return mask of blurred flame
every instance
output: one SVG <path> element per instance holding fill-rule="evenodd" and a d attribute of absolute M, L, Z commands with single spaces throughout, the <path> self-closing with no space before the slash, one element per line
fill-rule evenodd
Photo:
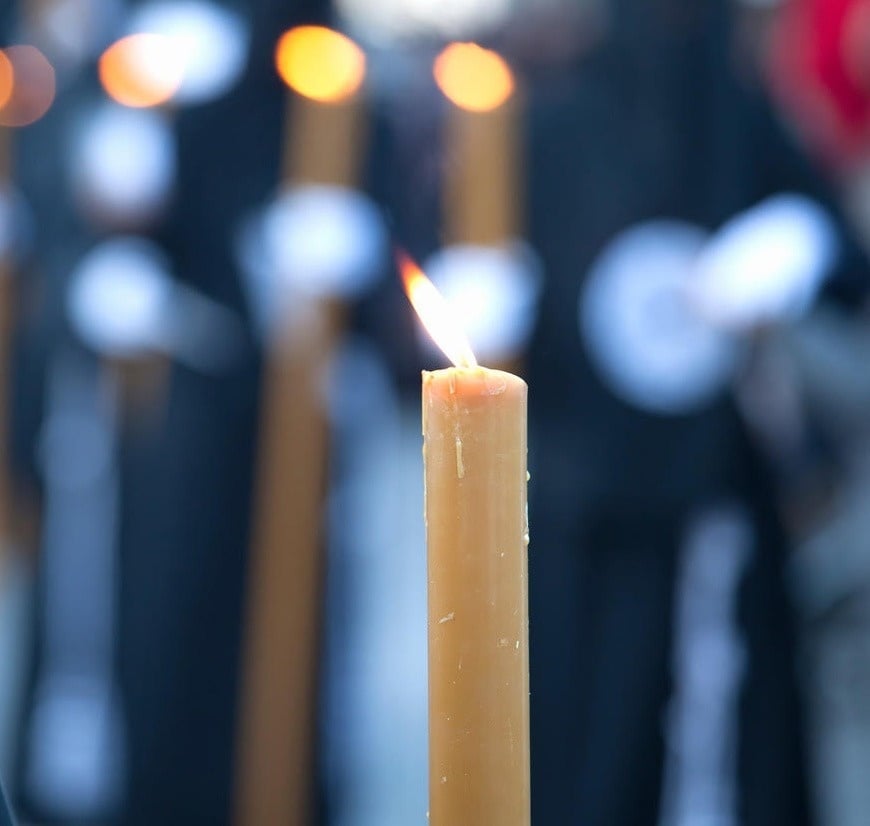
<path fill-rule="evenodd" d="M 3 50 L 0 50 L 0 110 L 7 104 L 11 97 L 13 92 L 14 74 L 12 63 Z"/>
<path fill-rule="evenodd" d="M 365 74 L 365 54 L 352 40 L 337 32 L 321 26 L 301 26 L 289 30 L 282 35 L 276 47 L 275 61 L 279 75 L 289 87 L 301 95 L 322 103 L 338 103 L 350 97 L 361 87 Z"/>
<path fill-rule="evenodd" d="M 464 332 L 458 324 L 454 312 L 434 285 L 408 256 L 400 251 L 397 256 L 404 287 L 410 301 L 425 328 L 436 344 L 456 367 L 473 367 L 478 365 Z"/>
<path fill-rule="evenodd" d="M 508 64 L 496 52 L 485 49 L 474 43 L 456 43 L 449 44 L 436 58 L 433 67 L 433 73 L 436 83 L 447 98 L 460 108 L 475 112 L 489 112 L 501 106 L 511 95 L 515 87 L 514 77 Z"/>
<path fill-rule="evenodd" d="M 122 38 L 110 46 L 100 57 L 98 68 L 100 80 L 107 94 L 119 104 L 136 108 L 154 107 L 168 101 L 180 88 L 183 77 L 183 60 L 171 39 L 161 35 L 149 33 L 139 33 Z"/>
<path fill-rule="evenodd" d="M 0 126 L 22 127 L 33 123 L 41 118 L 51 108 L 55 95 L 55 72 L 50 62 L 36 47 L 29 45 L 13 45 L 0 52 L 3 58 L 0 62 Z"/>

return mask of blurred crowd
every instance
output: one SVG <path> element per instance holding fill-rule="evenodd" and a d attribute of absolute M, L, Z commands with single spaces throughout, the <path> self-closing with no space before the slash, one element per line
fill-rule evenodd
<path fill-rule="evenodd" d="M 870 35 L 870 2 L 860 0 L 20 0 L 0 5 L 0 347 L 0 781 L 21 823 L 402 826 L 427 822 L 426 589 L 418 372 L 445 363 L 420 332 L 395 273 L 396 246 L 418 259 L 463 319 L 480 362 L 516 370 L 529 382 L 532 821 L 538 826 L 864 826 L 870 810 L 870 509 Z"/>

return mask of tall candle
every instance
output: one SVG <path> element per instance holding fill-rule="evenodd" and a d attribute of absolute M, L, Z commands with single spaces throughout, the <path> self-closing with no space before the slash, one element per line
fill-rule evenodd
<path fill-rule="evenodd" d="M 423 274 L 406 260 L 402 268 L 409 296 L 428 329 L 456 366 L 423 374 L 423 421 L 428 577 L 429 709 L 429 770 L 430 822 L 435 826 L 527 826 L 530 822 L 530 791 L 527 558 L 527 386 L 518 376 L 478 366 L 460 333 L 450 329 L 446 307 Z"/>
<path fill-rule="evenodd" d="M 279 305 L 287 308 L 268 342 L 249 583 L 235 819 L 238 826 L 306 826 L 311 820 L 323 562 L 323 498 L 327 483 L 328 427 L 324 398 L 325 372 L 343 327 L 344 305 L 314 289 L 275 296 Z M 277 70 L 290 89 L 283 167 L 283 183 L 293 187 L 315 185 L 350 188 L 357 182 L 361 129 L 359 92 L 366 72 L 363 52 L 346 37 L 323 27 L 305 26 L 284 33 L 276 49 Z"/>
<path fill-rule="evenodd" d="M 293 137 L 284 144 L 283 170 L 285 179 L 295 184 L 331 185 L 349 187 L 357 182 L 365 139 L 361 86 L 365 71 L 364 53 L 351 41 L 339 33 L 320 26 L 302 26 L 286 31 L 279 41 L 276 57 L 279 72 L 291 90 L 287 102 L 287 133 Z"/>
<path fill-rule="evenodd" d="M 437 84 L 450 102 L 444 140 L 446 160 L 445 201 L 445 221 L 449 242 L 459 244 L 500 245 L 518 236 L 521 222 L 520 210 L 519 149 L 519 104 L 512 71 L 498 54 L 472 43 L 453 43 L 446 47 L 436 59 L 433 70 Z"/>
<path fill-rule="evenodd" d="M 9 396 L 11 353 L 11 344 L 13 332 L 13 310 L 14 296 L 11 260 L 11 251 L 8 247 L 0 251 L 0 564 L 6 556 L 5 544 L 13 540 L 15 511 L 11 473 L 11 459 L 8 454 L 9 408 Z M 7 199 L 6 207 L 11 207 L 11 130 L 0 124 L 0 197 Z M 10 227 L 5 227 L 6 232 L 11 236 Z M 5 219 L 10 220 L 10 208 Z M 0 61 L 5 59 L 0 51 Z"/>

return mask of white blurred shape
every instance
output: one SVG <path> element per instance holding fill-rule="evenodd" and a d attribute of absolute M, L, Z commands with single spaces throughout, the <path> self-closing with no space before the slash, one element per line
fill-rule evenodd
<path fill-rule="evenodd" d="M 144 240 L 132 237 L 120 237 L 102 243 L 88 253 L 73 273 L 68 299 L 70 318 L 76 331 L 86 343 L 98 352 L 115 356 L 129 356 L 161 348 L 165 340 L 166 322 L 172 291 L 171 281 L 164 258 L 156 246 Z"/>
<path fill-rule="evenodd" d="M 100 354 L 123 358 L 135 358 L 157 352 L 170 354 L 189 367 L 204 373 L 219 373 L 231 368 L 239 361 L 247 342 L 243 323 L 238 314 L 187 286 L 177 283 L 171 276 L 167 260 L 159 248 L 151 242 L 132 236 L 119 236 L 97 245 L 84 257 L 72 275 L 67 301 L 69 316 L 74 329 L 83 341 Z"/>
<path fill-rule="evenodd" d="M 60 350 L 49 367 L 45 417 L 39 448 L 45 486 L 41 539 L 40 639 L 37 679 L 28 734 L 24 782 L 31 797 L 60 822 L 111 822 L 125 786 L 125 728 L 120 696 L 114 685 L 113 666 L 116 647 L 118 502 L 117 421 L 115 403 L 102 392 L 101 373 L 94 360 Z"/>
<path fill-rule="evenodd" d="M 173 136 L 167 122 L 158 111 L 136 110 L 113 103 L 105 103 L 81 121 L 70 158 L 70 173 L 75 196 L 85 209 L 110 226 L 137 227 L 153 219 L 167 203 L 176 175 L 176 152 Z"/>
<path fill-rule="evenodd" d="M 738 593 L 741 579 L 753 553 L 756 531 L 743 507 L 733 502 L 723 502 L 697 515 L 689 525 L 680 554 L 675 593 L 673 656 L 673 693 L 667 708 L 665 731 L 666 750 L 660 826 L 738 826 L 737 765 L 740 691 L 746 668 L 746 648 L 738 621 Z"/>
<path fill-rule="evenodd" d="M 214 300 L 182 284 L 175 282 L 166 330 L 166 349 L 187 366 L 205 374 L 219 374 L 237 365 L 247 345 L 247 336 L 244 324 L 239 314 Z"/>
<path fill-rule="evenodd" d="M 59 410 L 45 420 L 41 434 L 39 452 L 43 476 L 49 484 L 65 490 L 81 488 L 95 484 L 111 471 L 113 443 L 103 422 L 83 415 L 78 411 L 71 412 Z"/>
<path fill-rule="evenodd" d="M 32 228 L 32 216 L 29 209 L 20 192 L 4 183 L 0 188 L 0 259 L 8 258 L 14 255 L 31 240 Z"/>
<path fill-rule="evenodd" d="M 354 190 L 328 186 L 304 186 L 290 188 L 282 194 L 258 217 L 251 220 L 239 236 L 238 253 L 247 281 L 252 307 L 266 329 L 291 295 L 300 293 L 310 297 L 351 297 L 361 293 L 370 286 L 382 271 L 387 245 L 387 234 L 380 212 L 366 196 Z"/>
<path fill-rule="evenodd" d="M 52 0 L 48 2 L 31 4 L 34 10 L 31 20 L 35 24 L 34 39 L 39 43 L 44 42 L 51 55 L 73 63 L 77 63 L 97 54 L 116 26 L 121 13 L 121 5 L 118 0 Z"/>
<path fill-rule="evenodd" d="M 738 353 L 735 341 L 700 318 L 688 299 L 688 287 L 695 274 L 694 265 L 708 238 L 704 230 L 684 222 L 662 220 L 636 225 L 617 235 L 594 262 L 587 281 L 579 296 L 579 326 L 591 360 L 612 393 L 640 409 L 662 414 L 681 414 L 697 410 L 713 399 L 731 377 Z"/>
<path fill-rule="evenodd" d="M 699 257 L 697 264 L 697 276 L 691 291 L 701 313 L 713 323 L 729 329 L 744 330 L 760 324 L 797 318 L 807 310 L 823 283 L 837 251 L 836 232 L 831 219 L 818 203 L 806 197 L 793 194 L 782 194 L 770 198 L 730 220 L 714 235 Z"/>
<path fill-rule="evenodd" d="M 505 22 L 514 5 L 514 0 L 337 0 L 337 8 L 352 29 L 357 30 L 372 40 L 381 41 L 418 35 L 430 35 L 452 37 L 467 37 L 479 32 L 491 29 Z"/>
<path fill-rule="evenodd" d="M 250 29 L 244 19 L 236 13 L 204 0 L 157 0 L 143 5 L 133 14 L 128 29 L 130 33 L 147 32 L 166 36 L 176 43 L 178 52 L 184 59 L 184 79 L 174 99 L 183 104 L 195 104 L 207 102 L 223 95 L 238 81 L 246 65 Z"/>
<path fill-rule="evenodd" d="M 124 765 L 123 728 L 120 705 L 108 681 L 86 678 L 65 678 L 46 682 L 36 698 L 29 744 L 33 757 L 28 770 L 27 782 L 31 791 L 48 810 L 68 818 L 100 816 L 118 806 Z"/>
<path fill-rule="evenodd" d="M 4 663 L 0 675 L 0 777 L 10 778 L 15 770 L 18 753 L 18 741 L 27 690 L 31 662 L 29 654 L 33 643 L 34 573 L 31 561 L 19 548 L 9 546 L 9 540 L 5 539 L 4 552 L 7 556 L 0 571 L 0 662 Z"/>
<path fill-rule="evenodd" d="M 6 258 L 12 251 L 15 233 L 14 222 L 15 224 L 13 195 L 9 188 L 5 186 L 0 190 L 0 258 Z"/>
<path fill-rule="evenodd" d="M 423 269 L 454 310 L 479 362 L 490 363 L 516 356 L 523 351 L 535 321 L 538 300 L 542 286 L 541 264 L 528 246 L 518 242 L 503 248 L 464 245 L 446 248 L 428 259 Z M 429 335 L 424 340 L 436 349 Z"/>

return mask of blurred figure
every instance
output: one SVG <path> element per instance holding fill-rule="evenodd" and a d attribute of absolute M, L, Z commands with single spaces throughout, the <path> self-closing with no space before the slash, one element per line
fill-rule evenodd
<path fill-rule="evenodd" d="M 631 225 L 664 216 L 710 230 L 777 190 L 799 190 L 825 200 L 825 189 L 775 118 L 751 68 L 732 63 L 732 10 L 727 3 L 606 3 L 597 36 L 557 84 L 554 67 L 540 59 L 532 68 L 528 178 L 531 239 L 544 260 L 548 279 L 529 355 L 532 535 L 530 554 L 534 817 L 542 822 L 606 824 L 683 823 L 799 824 L 809 822 L 804 735 L 795 672 L 794 623 L 783 574 L 787 545 L 777 509 L 773 479 L 727 384 L 670 410 L 626 398 L 601 372 L 578 334 L 577 287 L 610 239 Z M 612 323 L 603 333 L 613 336 L 629 366 L 657 342 L 622 339 Z M 840 260 L 838 288 L 843 294 L 864 275 Z M 664 300 L 649 311 L 664 331 L 673 312 Z M 636 264 L 639 291 L 649 264 L 640 257 Z"/>

